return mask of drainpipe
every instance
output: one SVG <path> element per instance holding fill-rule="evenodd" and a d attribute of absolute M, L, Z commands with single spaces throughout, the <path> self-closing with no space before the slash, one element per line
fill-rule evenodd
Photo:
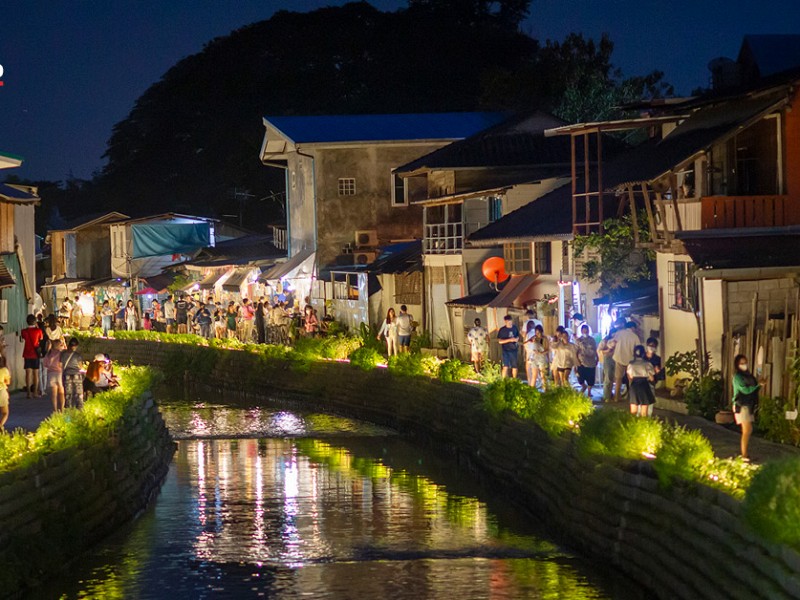
<path fill-rule="evenodd" d="M 708 368 L 707 359 L 707 345 L 705 325 L 704 315 L 705 311 L 704 298 L 704 280 L 694 275 L 695 282 L 698 287 L 698 310 L 696 314 L 698 322 L 698 327 L 700 343 L 700 348 L 701 356 L 698 356 L 701 374 L 705 374 Z"/>

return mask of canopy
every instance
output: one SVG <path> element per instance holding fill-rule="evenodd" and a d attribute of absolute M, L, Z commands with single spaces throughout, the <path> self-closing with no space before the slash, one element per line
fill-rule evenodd
<path fill-rule="evenodd" d="M 240 292 L 241 285 L 246 281 L 248 274 L 254 269 L 250 268 L 241 268 L 235 270 L 222 285 L 223 290 L 234 292 Z"/>
<path fill-rule="evenodd" d="M 133 258 L 138 258 L 191 253 L 210 245 L 210 226 L 208 222 L 198 223 L 183 223 L 162 222 L 158 223 L 131 224 L 133 243 Z"/>
<path fill-rule="evenodd" d="M 291 279 L 306 276 L 311 274 L 313 269 L 315 254 L 314 250 L 306 249 L 301 251 L 290 258 L 285 262 L 276 264 L 274 267 L 262 275 L 261 279 L 265 281 L 283 279 Z"/>

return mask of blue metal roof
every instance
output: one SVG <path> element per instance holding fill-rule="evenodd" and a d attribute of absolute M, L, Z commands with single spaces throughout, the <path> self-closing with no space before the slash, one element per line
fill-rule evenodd
<path fill-rule="evenodd" d="M 264 117 L 267 121 L 296 143 L 370 142 L 375 141 L 438 140 L 449 140 L 462 139 L 498 123 L 508 116 L 503 112 L 449 112 L 448 113 L 388 114 Z"/>

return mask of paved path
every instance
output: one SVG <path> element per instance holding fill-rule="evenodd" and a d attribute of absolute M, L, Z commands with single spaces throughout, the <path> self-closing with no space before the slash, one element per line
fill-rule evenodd
<path fill-rule="evenodd" d="M 26 398 L 23 391 L 11 393 L 9 417 L 5 427 L 6 431 L 12 431 L 17 428 L 21 428 L 27 431 L 34 431 L 44 419 L 48 417 L 52 412 L 52 404 L 49 395 L 45 397 L 30 398 Z"/>

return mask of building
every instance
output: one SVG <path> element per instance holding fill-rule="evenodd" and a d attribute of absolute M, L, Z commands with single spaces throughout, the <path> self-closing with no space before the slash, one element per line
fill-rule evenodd
<path fill-rule="evenodd" d="M 487 258 L 506 255 L 508 264 L 515 274 L 532 273 L 530 252 L 522 256 L 510 240 L 504 249 L 505 239 L 496 239 L 490 243 L 472 243 L 476 233 L 523 206 L 549 194 L 569 181 L 569 144 L 565 139 L 544 137 L 544 130 L 564 124 L 561 120 L 541 112 L 516 116 L 397 168 L 395 172 L 406 180 L 409 187 L 426 189 L 426 196 L 411 203 L 423 207 L 423 260 L 424 268 L 425 326 L 435 345 L 452 344 L 462 356 L 468 355 L 465 336 L 472 320 L 461 318 L 461 309 L 451 302 L 467 297 L 469 303 L 490 297 L 491 283 L 482 274 L 482 265 Z M 503 309 L 532 301 L 529 292 L 531 277 L 521 287 L 516 280 L 502 297 Z M 545 260 L 542 249 L 538 259 Z M 553 273 L 558 278 L 560 266 Z M 495 329 L 493 320 L 488 326 Z"/>
<path fill-rule="evenodd" d="M 5 354 L 12 377 L 12 387 L 18 387 L 24 380 L 22 353 L 22 344 L 19 339 L 19 334 L 26 326 L 26 317 L 33 312 L 35 296 L 35 267 L 36 245 L 34 229 L 34 211 L 40 200 L 35 187 L 6 184 L 0 184 L 0 325 L 4 329 Z M 17 156 L 0 154 L 0 168 L 12 168 L 22 165 L 22 159 Z"/>
<path fill-rule="evenodd" d="M 712 365 L 729 375 L 734 353 L 745 352 L 757 367 L 767 366 L 785 373 L 786 340 L 798 314 L 800 259 L 795 252 L 800 215 L 800 122 L 797 86 L 800 81 L 800 36 L 747 36 L 737 61 L 717 59 L 710 64 L 715 89 L 703 96 L 658 105 L 643 103 L 644 117 L 622 121 L 580 124 L 556 129 L 551 133 L 571 136 L 575 144 L 604 131 L 642 129 L 651 131 L 651 139 L 627 153 L 599 164 L 586 186 L 573 185 L 573 227 L 575 231 L 597 228 L 598 207 L 612 198 L 632 212 L 637 243 L 656 252 L 661 339 L 664 356 L 700 349 L 700 356 L 709 355 Z M 785 380 L 772 382 L 772 394 L 779 395 L 787 391 Z M 636 214 L 647 214 L 647 223 L 637 223 Z M 779 341 L 773 352 L 773 338 Z"/>
<path fill-rule="evenodd" d="M 394 168 L 453 141 L 465 138 L 503 119 L 502 113 L 455 113 L 281 117 L 264 117 L 265 134 L 259 157 L 264 165 L 284 169 L 286 174 L 287 231 L 286 242 L 291 268 L 295 255 L 314 253 L 311 262 L 314 269 L 308 278 L 293 282 L 301 299 L 311 294 L 311 277 L 322 267 L 370 263 L 377 258 L 377 248 L 396 242 L 420 238 L 422 234 L 422 208 L 413 204 L 414 199 L 426 197 L 427 189 L 415 188 L 391 172 Z"/>

